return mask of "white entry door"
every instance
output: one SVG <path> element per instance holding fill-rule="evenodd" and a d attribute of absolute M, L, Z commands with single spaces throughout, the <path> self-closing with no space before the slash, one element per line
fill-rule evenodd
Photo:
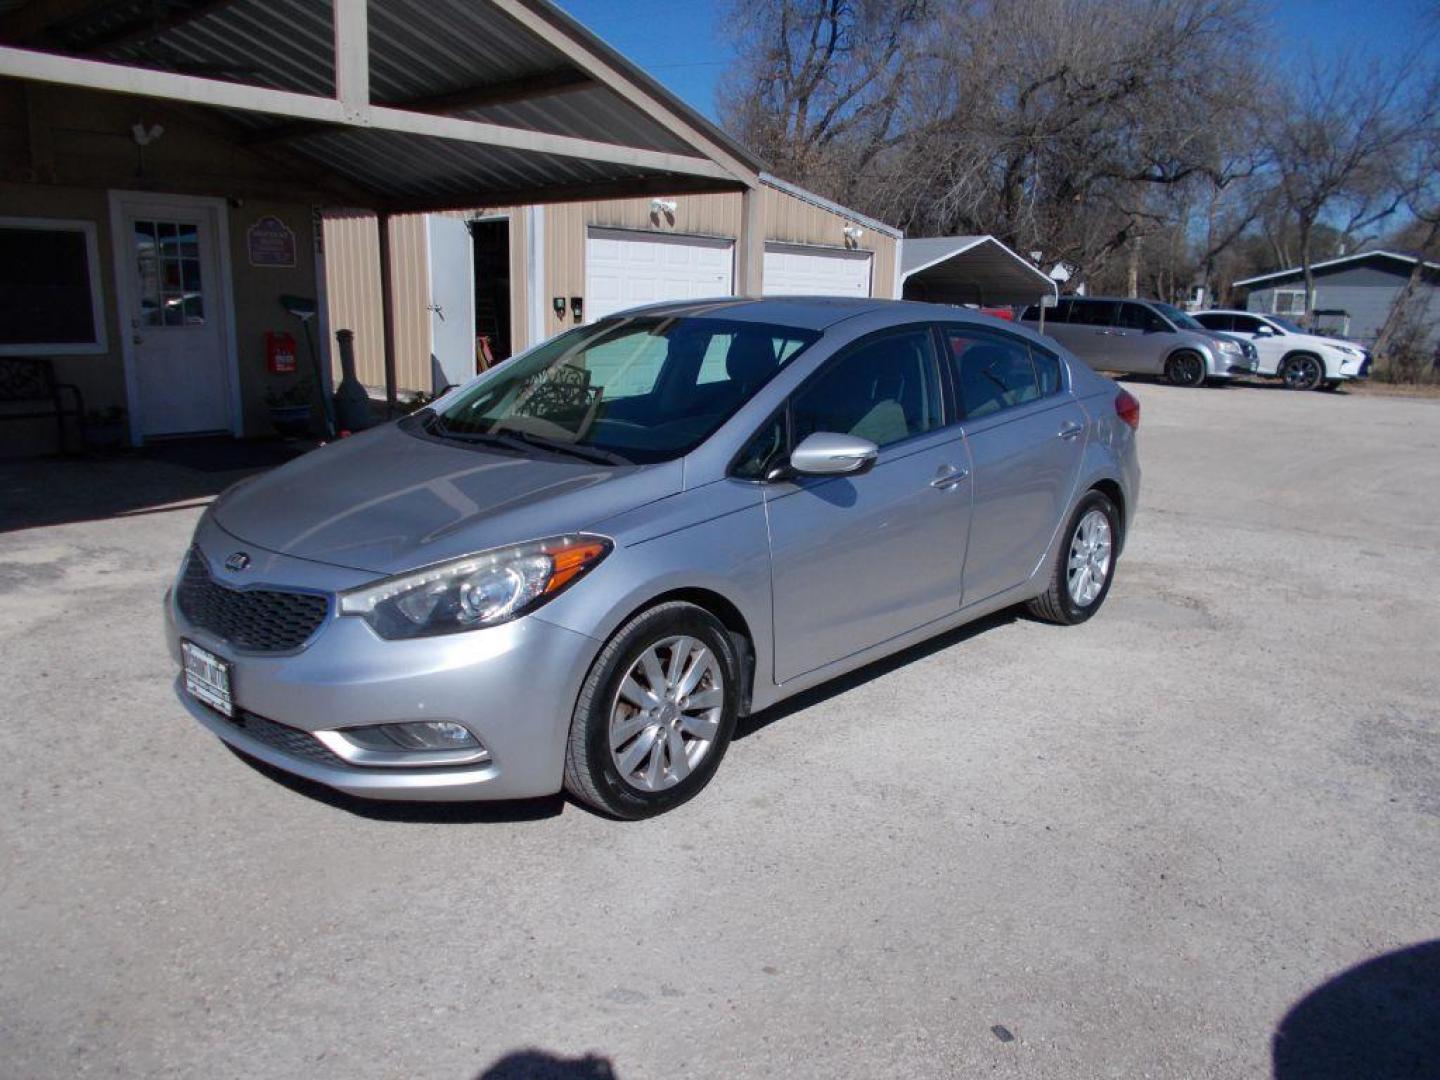
<path fill-rule="evenodd" d="M 431 367 L 433 390 L 438 392 L 448 386 L 459 386 L 476 374 L 474 246 L 469 226 L 464 219 L 442 215 L 428 215 L 426 220 L 429 256 Z"/>
<path fill-rule="evenodd" d="M 714 238 L 637 233 L 592 229 L 587 238 L 585 320 L 593 321 L 634 306 L 663 301 L 723 297 L 733 294 L 734 241 Z"/>
<path fill-rule="evenodd" d="M 825 295 L 867 297 L 871 295 L 871 252 L 792 245 L 768 244 L 765 251 L 763 292 L 767 295 Z"/>
<path fill-rule="evenodd" d="M 116 252 L 128 340 L 126 349 L 132 415 L 132 433 L 141 438 L 169 435 L 235 431 L 233 374 L 227 345 L 229 294 L 221 273 L 223 205 L 214 200 L 116 194 L 112 201 Z"/>

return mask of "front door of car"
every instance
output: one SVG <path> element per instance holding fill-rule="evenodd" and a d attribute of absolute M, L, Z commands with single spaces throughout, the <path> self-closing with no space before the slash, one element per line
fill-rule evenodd
<path fill-rule="evenodd" d="M 1251 341 L 1255 346 L 1259 363 L 1258 372 L 1264 374 L 1276 374 L 1287 349 L 1287 343 L 1282 333 L 1256 317 L 1238 313 L 1233 316 L 1233 333 Z"/>
<path fill-rule="evenodd" d="M 1112 328 L 1108 346 L 1117 363 L 1117 370 L 1145 373 L 1160 373 L 1174 336 L 1171 327 L 1155 312 L 1146 305 L 1134 302 L 1121 302 L 1116 326 Z"/>
<path fill-rule="evenodd" d="M 1069 506 L 1079 474 L 1088 427 L 1086 414 L 1064 383 L 1059 357 L 1016 336 L 962 324 L 947 325 L 943 336 L 963 412 L 963 426 L 972 460 L 972 516 L 964 576 L 963 603 L 970 605 L 1025 582 L 1042 562 Z"/>
<path fill-rule="evenodd" d="M 931 328 L 921 325 L 870 336 L 844 350 L 792 395 L 789 406 L 792 446 L 818 430 L 854 434 L 880 447 L 875 466 L 861 476 L 795 477 L 766 485 L 765 494 L 771 541 L 775 679 L 782 683 L 954 612 L 959 606 L 970 510 L 969 461 L 961 430 L 945 426 L 941 381 Z"/>

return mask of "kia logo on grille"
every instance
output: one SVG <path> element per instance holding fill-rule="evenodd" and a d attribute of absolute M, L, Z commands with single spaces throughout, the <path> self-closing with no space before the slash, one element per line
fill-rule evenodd
<path fill-rule="evenodd" d="M 249 555 L 242 551 L 237 551 L 228 557 L 224 564 L 226 569 L 237 572 L 245 570 L 251 564 L 251 559 Z"/>

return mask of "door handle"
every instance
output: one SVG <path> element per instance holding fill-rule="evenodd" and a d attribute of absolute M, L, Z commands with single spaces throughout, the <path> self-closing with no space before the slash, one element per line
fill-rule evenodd
<path fill-rule="evenodd" d="M 966 480 L 968 476 L 968 468 L 945 467 L 946 471 L 935 477 L 930 483 L 931 487 L 943 490 L 954 487 Z"/>
<path fill-rule="evenodd" d="M 1072 440 L 1078 437 L 1082 433 L 1084 429 L 1082 425 L 1073 421 L 1067 421 L 1061 428 L 1057 434 L 1059 438 L 1066 440 Z"/>

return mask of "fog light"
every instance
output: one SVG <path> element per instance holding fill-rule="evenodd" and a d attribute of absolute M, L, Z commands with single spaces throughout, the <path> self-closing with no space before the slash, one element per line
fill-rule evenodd
<path fill-rule="evenodd" d="M 344 729 L 343 734 L 351 742 L 366 749 L 383 752 L 408 751 L 456 750 L 476 749 L 481 745 L 466 727 L 453 721 L 414 721 Z"/>

